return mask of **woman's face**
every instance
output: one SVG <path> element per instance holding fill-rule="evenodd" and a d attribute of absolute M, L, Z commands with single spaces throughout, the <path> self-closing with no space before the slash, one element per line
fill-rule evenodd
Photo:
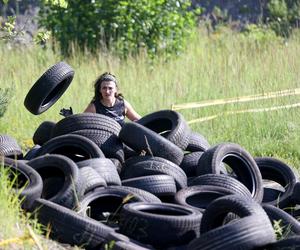
<path fill-rule="evenodd" d="M 100 92 L 103 99 L 107 99 L 106 100 L 115 98 L 115 95 L 117 91 L 117 89 L 116 85 L 114 81 L 103 81 L 100 86 Z"/>

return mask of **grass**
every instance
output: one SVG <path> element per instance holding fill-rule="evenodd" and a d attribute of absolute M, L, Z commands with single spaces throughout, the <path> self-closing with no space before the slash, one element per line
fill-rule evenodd
<path fill-rule="evenodd" d="M 58 53 L 51 50 L 34 47 L 24 50 L 9 50 L 4 45 L 0 47 L 0 88 L 10 87 L 13 91 L 13 97 L 10 102 L 6 113 L 0 120 L 0 130 L 2 134 L 8 134 L 16 138 L 25 151 L 32 145 L 32 137 L 35 130 L 42 121 L 49 120 L 57 122 L 62 118 L 59 114 L 60 109 L 72 106 L 76 114 L 83 111 L 93 96 L 93 82 L 97 76 L 105 71 L 110 71 L 118 77 L 120 89 L 126 98 L 142 116 L 162 109 L 170 109 L 173 104 L 177 104 L 235 97 L 265 93 L 288 89 L 294 89 L 299 87 L 300 65 L 300 33 L 296 34 L 287 41 L 271 40 L 264 42 L 259 42 L 228 31 L 208 35 L 200 29 L 189 44 L 187 49 L 181 56 L 175 57 L 166 62 L 162 57 L 150 64 L 145 56 L 121 60 L 111 55 L 99 53 L 95 55 L 76 53 L 70 58 L 61 58 Z M 190 124 L 191 129 L 204 135 L 212 145 L 224 142 L 233 142 L 241 145 L 254 156 L 272 156 L 282 160 L 298 171 L 300 164 L 300 123 L 299 108 L 288 108 L 266 112 L 257 112 L 226 115 L 228 111 L 273 107 L 288 105 L 300 102 L 300 96 L 296 95 L 271 99 L 198 108 L 179 110 L 187 121 L 203 117 L 219 114 L 217 118 L 207 121 Z M 75 76 L 71 85 L 57 103 L 44 113 L 38 116 L 33 115 L 24 108 L 23 101 L 32 84 L 51 66 L 61 60 L 67 61 L 75 70 Z M 15 225 L 16 212 L 12 210 L 7 212 L 10 216 L 1 214 L 0 218 L 6 218 L 9 225 Z M 1 238 L 11 235 L 10 226 Z M 0 221 L 0 225 L 5 225 L 6 221 Z M 0 207 L 2 202 L 6 198 L 0 198 Z M 5 212 L 4 208 L 0 208 L 0 213 Z"/>
<path fill-rule="evenodd" d="M 141 115 L 164 109 L 169 109 L 174 104 L 243 96 L 295 88 L 299 87 L 300 64 L 299 57 L 300 53 L 299 34 L 284 42 L 277 40 L 261 43 L 230 32 L 217 32 L 208 36 L 205 32 L 201 31 L 196 33 L 184 54 L 165 62 L 164 58 L 160 58 L 154 63 L 149 63 L 145 56 L 123 60 L 101 53 L 95 55 L 75 53 L 71 59 L 60 58 L 59 54 L 53 52 L 49 49 L 43 49 L 35 47 L 25 51 L 17 50 L 8 50 L 2 46 L 0 50 L 0 77 L 1 87 L 12 87 L 14 95 L 4 116 L 0 121 L 0 127 L 1 131 L 15 137 L 22 146 L 32 146 L 31 138 L 38 125 L 45 120 L 51 120 L 56 122 L 62 118 L 58 113 L 61 108 L 72 106 L 76 114 L 83 111 L 93 96 L 93 82 L 99 74 L 105 71 L 110 71 L 117 75 L 121 91 Z M 231 104 L 184 110 L 180 110 L 187 121 L 216 114 L 221 114 L 218 118 L 205 122 L 190 124 L 192 130 L 202 133 L 212 145 L 223 142 L 230 141 L 241 145 L 255 156 L 274 156 L 286 161 L 297 169 L 300 162 L 299 137 L 300 127 L 299 108 L 293 108 L 267 112 L 226 115 L 221 115 L 227 111 L 288 105 L 299 102 L 300 97 L 296 95 L 252 102 Z M 72 84 L 56 104 L 43 114 L 35 116 L 28 112 L 23 105 L 24 98 L 32 85 L 48 67 L 63 59 L 75 69 L 75 74 Z"/>
<path fill-rule="evenodd" d="M 0 193 L 0 223 L 1 227 L 0 238 L 0 249 L 32 249 L 39 244 L 36 241 L 36 234 L 39 234 L 41 229 L 39 225 L 36 222 L 36 220 L 28 220 L 28 215 L 24 214 L 21 210 L 20 201 L 17 195 L 14 191 L 13 186 L 16 179 L 9 178 L 9 173 L 7 168 L 0 167 L 0 186 L 1 184 Z"/>

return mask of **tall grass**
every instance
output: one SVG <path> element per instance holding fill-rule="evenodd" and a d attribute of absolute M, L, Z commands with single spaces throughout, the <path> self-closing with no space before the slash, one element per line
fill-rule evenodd
<path fill-rule="evenodd" d="M 18 197 L 14 189 L 14 184 L 16 180 L 9 171 L 8 168 L 4 168 L 0 162 L 0 223 L 1 227 L 0 234 L 0 249 L 32 249 L 35 244 L 33 237 L 38 233 L 39 235 L 41 227 L 36 223 L 36 220 L 29 220 L 27 215 L 21 211 L 21 202 Z"/>
<path fill-rule="evenodd" d="M 62 58 L 57 54 L 48 49 L 44 50 L 36 47 L 24 51 L 16 50 L 8 50 L 2 46 L 0 50 L 0 79 L 1 87 L 13 87 L 15 94 L 4 117 L 0 119 L 0 126 L 1 132 L 15 136 L 22 146 L 30 144 L 33 133 L 39 124 L 44 120 L 58 121 L 62 118 L 58 113 L 61 108 L 72 106 L 76 113 L 82 112 L 92 98 L 93 92 L 93 82 L 99 74 L 105 71 L 110 71 L 117 75 L 121 92 L 137 111 L 142 115 L 162 109 L 170 109 L 172 104 L 201 101 L 206 100 L 241 96 L 295 88 L 299 87 L 300 52 L 299 33 L 286 42 L 277 40 L 261 43 L 230 32 L 216 33 L 209 35 L 202 31 L 196 31 L 194 37 L 183 54 L 168 61 L 161 57 L 155 63 L 149 63 L 146 56 L 121 60 L 111 55 L 100 53 L 92 55 L 75 52 L 72 58 Z M 272 156 L 280 158 L 296 168 L 300 167 L 300 123 L 299 108 L 294 108 L 269 112 L 240 114 L 223 116 L 206 122 L 191 124 L 192 130 L 199 132 L 205 136 L 212 145 L 223 142 L 230 141 L 241 145 L 255 156 Z M 64 60 L 75 69 L 75 77 L 69 88 L 56 104 L 43 114 L 35 116 L 28 112 L 23 105 L 23 101 L 29 89 L 45 70 L 60 60 Z M 187 120 L 223 113 L 230 110 L 269 107 L 290 104 L 300 102 L 300 96 L 288 96 L 274 99 L 185 110 L 180 111 Z"/>

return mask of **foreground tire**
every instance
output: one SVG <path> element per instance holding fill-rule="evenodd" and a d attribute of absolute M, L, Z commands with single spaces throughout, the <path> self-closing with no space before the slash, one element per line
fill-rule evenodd
<path fill-rule="evenodd" d="M 35 214 L 37 214 L 38 221 L 46 227 L 50 225 L 51 230 L 50 233 L 51 238 L 56 240 L 62 243 L 66 243 L 71 245 L 75 245 L 89 249 L 95 248 L 96 249 L 100 249 L 105 242 L 106 238 L 109 233 L 114 231 L 113 229 L 107 226 L 102 223 L 89 218 L 85 218 L 77 214 L 76 212 L 49 201 L 42 199 L 37 199 L 34 205 L 35 207 Z"/>
<path fill-rule="evenodd" d="M 238 195 L 229 195 L 218 199 L 211 203 L 203 214 L 200 231 L 200 237 L 189 243 L 188 249 L 211 250 L 209 249 L 220 250 L 243 249 L 255 249 L 276 241 L 275 234 L 271 223 L 267 215 L 259 204 L 251 199 L 244 198 Z M 225 219 L 231 212 L 240 217 L 235 219 L 224 225 Z"/>
<path fill-rule="evenodd" d="M 28 165 L 22 162 L 13 160 L 8 158 L 4 158 L 0 157 L 0 167 L 9 168 L 11 181 L 13 185 L 12 187 L 15 193 L 19 195 L 22 201 L 21 204 L 22 208 L 26 210 L 30 210 L 33 204 L 36 199 L 41 197 L 43 186 L 42 178 L 35 170 Z"/>
<path fill-rule="evenodd" d="M 74 76 L 74 71 L 67 63 L 63 62 L 59 62 L 50 68 L 36 81 L 27 94 L 24 101 L 24 104 L 28 111 L 35 115 L 41 114 L 51 107 L 62 95 L 69 86 Z"/>
<path fill-rule="evenodd" d="M 120 220 L 121 220 L 120 227 L 120 232 L 144 244 L 150 244 L 156 247 L 164 248 L 170 246 L 174 246 L 187 243 L 193 239 L 199 236 L 199 228 L 202 214 L 196 210 L 173 204 L 167 204 L 147 203 L 141 202 L 139 203 L 135 203 L 127 204 L 122 208 Z"/>
<path fill-rule="evenodd" d="M 266 203 L 274 206 L 278 206 L 281 208 L 289 207 L 292 202 L 292 196 L 294 187 L 297 181 L 297 175 L 293 172 L 292 168 L 283 162 L 277 159 L 270 157 L 256 157 L 255 160 L 258 166 L 261 173 L 263 179 L 270 180 L 275 182 L 279 184 L 283 187 L 285 191 L 283 193 L 279 192 L 279 195 L 273 201 L 265 202 Z"/>
<path fill-rule="evenodd" d="M 79 185 L 79 175 L 77 165 L 73 161 L 66 157 L 61 155 L 52 155 L 46 155 L 38 157 L 28 162 L 28 166 L 29 165 L 39 173 L 42 178 L 43 182 L 43 191 L 41 197 L 66 207 L 71 208 L 75 207 L 75 201 L 79 195 L 79 199 L 82 194 L 78 194 L 77 191 L 82 189 Z"/>
<path fill-rule="evenodd" d="M 253 157 L 243 148 L 240 145 L 232 143 L 221 143 L 205 151 L 199 160 L 199 163 L 197 167 L 197 171 L 198 175 L 209 174 L 220 174 L 222 170 L 221 167 L 223 164 L 227 164 L 232 170 L 238 180 L 246 186 L 249 190 L 254 200 L 261 203 L 263 198 L 263 188 L 262 177 L 258 167 Z"/>

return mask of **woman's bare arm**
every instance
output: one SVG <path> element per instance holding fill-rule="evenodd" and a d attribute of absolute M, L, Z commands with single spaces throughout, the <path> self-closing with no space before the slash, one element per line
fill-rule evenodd
<path fill-rule="evenodd" d="M 96 113 L 96 109 L 94 104 L 92 103 L 90 103 L 84 111 L 84 113 Z"/>
<path fill-rule="evenodd" d="M 134 109 L 131 105 L 130 103 L 125 100 L 124 99 L 125 107 L 125 111 L 126 117 L 132 121 L 136 121 L 140 119 L 141 117 Z"/>

